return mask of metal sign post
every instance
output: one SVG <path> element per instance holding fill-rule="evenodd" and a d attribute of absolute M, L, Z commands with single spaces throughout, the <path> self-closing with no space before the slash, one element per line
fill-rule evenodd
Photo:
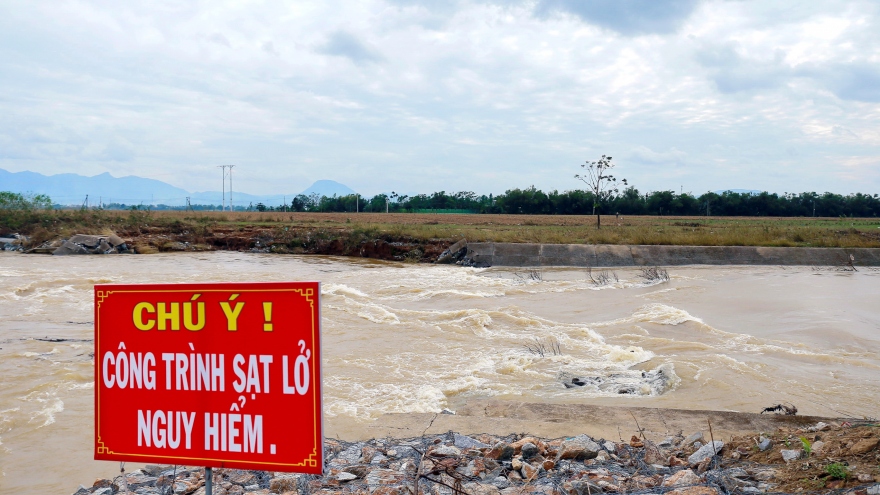
<path fill-rule="evenodd" d="M 205 466 L 205 490 L 211 494 L 213 467 L 225 467 L 321 474 L 324 468 L 320 343 L 320 285 L 316 282 L 274 283 L 95 285 L 95 460 L 133 461 Z"/>

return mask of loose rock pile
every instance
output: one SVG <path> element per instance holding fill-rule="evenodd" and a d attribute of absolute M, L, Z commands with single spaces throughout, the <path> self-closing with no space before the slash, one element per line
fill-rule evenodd
<path fill-rule="evenodd" d="M 721 440 L 704 442 L 702 434 L 671 437 L 657 444 L 635 436 L 628 442 L 613 442 L 582 435 L 570 438 L 552 440 L 518 435 L 499 437 L 488 435 L 466 436 L 451 432 L 437 437 L 431 436 L 409 439 L 379 439 L 353 443 L 326 439 L 326 473 L 319 476 L 215 468 L 213 484 L 216 495 L 323 495 L 356 493 L 367 495 L 587 495 L 602 493 L 663 493 L 669 495 L 710 495 L 760 493 L 789 493 L 795 491 L 784 473 L 785 468 L 747 462 Z M 204 469 L 153 465 L 112 480 L 99 478 L 91 488 L 81 487 L 74 495 L 110 495 L 127 490 L 140 495 L 204 495 Z M 842 489 L 796 490 L 805 493 L 844 493 L 856 495 L 880 495 L 880 484 L 851 484 Z"/>
<path fill-rule="evenodd" d="M 49 242 L 32 249 L 27 252 L 48 253 L 55 255 L 109 254 L 126 253 L 132 253 L 127 244 L 123 239 L 116 235 L 98 235 L 76 234 L 65 240 L 57 240 Z"/>
<path fill-rule="evenodd" d="M 26 236 L 15 233 L 0 236 L 0 251 L 22 251 L 24 246 L 27 242 L 28 238 Z"/>

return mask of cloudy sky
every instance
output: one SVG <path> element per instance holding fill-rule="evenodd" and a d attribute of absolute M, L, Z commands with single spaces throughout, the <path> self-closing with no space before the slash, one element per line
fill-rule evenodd
<path fill-rule="evenodd" d="M 709 190 L 741 188 L 786 192 L 817 191 L 877 193 L 880 189 L 880 1 L 523 0 L 188 1 L 121 2 L 117 0 L 0 0 L 0 168 L 18 172 L 136 175 L 158 179 L 191 191 L 220 190 L 219 164 L 235 164 L 235 189 L 256 194 L 297 192 L 319 179 L 335 179 L 362 193 L 455 191 L 500 192 L 518 186 L 565 190 L 576 188 L 579 164 L 604 154 L 613 156 L 619 174 L 643 191 L 683 188 L 696 194 Z"/>

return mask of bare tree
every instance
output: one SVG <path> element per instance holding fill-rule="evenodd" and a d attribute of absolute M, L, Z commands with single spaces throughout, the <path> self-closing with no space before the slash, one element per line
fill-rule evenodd
<path fill-rule="evenodd" d="M 597 230 L 601 227 L 599 206 L 599 202 L 603 195 L 607 195 L 613 192 L 617 194 L 617 179 L 608 172 L 615 166 L 611 161 L 613 157 L 602 155 L 598 161 L 590 162 L 588 161 L 580 166 L 586 171 L 582 174 L 576 174 L 575 178 L 584 182 L 593 194 L 593 213 L 597 218 Z M 622 179 L 620 184 L 627 185 L 627 179 Z"/>

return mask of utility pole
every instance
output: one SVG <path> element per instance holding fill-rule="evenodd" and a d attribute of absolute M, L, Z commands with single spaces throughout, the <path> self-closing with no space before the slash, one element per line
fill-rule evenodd
<path fill-rule="evenodd" d="M 233 210 L 232 193 L 232 170 L 235 165 L 221 165 L 216 167 L 222 169 L 223 193 L 221 211 L 226 210 L 226 194 L 225 196 L 226 180 L 228 176 L 229 182 L 229 208 L 231 212 Z M 228 173 L 226 172 L 228 167 Z"/>

